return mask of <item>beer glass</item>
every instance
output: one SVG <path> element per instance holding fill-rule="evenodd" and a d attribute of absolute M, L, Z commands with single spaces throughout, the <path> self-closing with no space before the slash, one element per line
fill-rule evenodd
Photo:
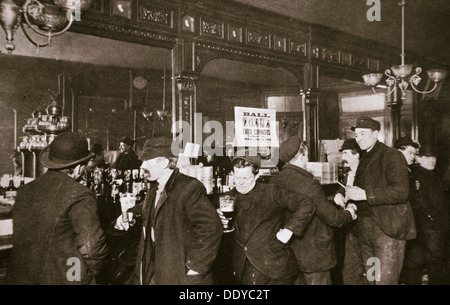
<path fill-rule="evenodd" d="M 234 229 L 232 225 L 231 224 L 232 218 L 233 220 L 234 209 L 235 197 L 231 195 L 221 195 L 219 198 L 220 210 L 225 218 L 228 220 L 228 224 L 224 225 L 224 232 L 226 233 L 234 231 Z"/>

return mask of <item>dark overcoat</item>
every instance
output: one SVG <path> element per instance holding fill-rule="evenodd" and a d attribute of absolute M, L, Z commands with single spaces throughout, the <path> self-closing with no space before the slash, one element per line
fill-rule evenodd
<path fill-rule="evenodd" d="M 416 222 L 418 229 L 425 231 L 440 231 L 444 236 L 447 232 L 449 223 L 449 204 L 445 195 L 444 189 L 441 181 L 437 175 L 431 171 L 420 166 L 412 168 L 411 192 L 410 196 Z"/>
<path fill-rule="evenodd" d="M 378 141 L 375 145 L 379 145 L 379 147 L 365 169 L 365 185 L 360 187 L 366 191 L 367 202 L 372 214 L 372 218 L 377 225 L 384 233 L 393 238 L 402 240 L 413 239 L 416 237 L 416 230 L 413 212 L 409 200 L 409 191 L 410 187 L 409 182 L 408 167 L 405 159 L 401 152 L 395 149 L 391 148 Z"/>
<path fill-rule="evenodd" d="M 131 150 L 127 153 L 120 153 L 117 158 L 117 160 L 113 163 L 112 168 L 123 171 L 126 170 L 139 169 L 142 163 L 137 154 L 132 150 Z"/>
<path fill-rule="evenodd" d="M 271 183 L 281 186 L 306 196 L 310 197 L 315 207 L 315 213 L 304 233 L 301 237 L 295 237 L 292 241 L 291 246 L 296 256 L 299 270 L 303 272 L 316 272 L 327 271 L 334 267 L 337 261 L 334 240 L 334 235 L 332 227 L 340 227 L 349 224 L 352 220 L 350 212 L 338 209 L 334 204 L 328 201 L 321 185 L 313 179 L 313 175 L 300 167 L 289 164 L 285 165 L 280 173 L 271 179 Z"/>
<path fill-rule="evenodd" d="M 141 284 L 148 285 L 152 279 L 152 284 L 173 285 L 198 284 L 213 284 L 211 268 L 216 257 L 223 233 L 223 227 L 220 219 L 213 205 L 206 196 L 206 190 L 203 184 L 198 180 L 180 173 L 176 168 L 165 185 L 165 187 L 155 208 L 154 203 L 157 188 L 156 184 L 149 190 L 143 203 L 135 206 L 132 210 L 142 216 L 143 233 L 141 237 L 135 270 L 130 281 L 131 284 Z M 196 276 L 186 275 L 189 268 L 201 274 Z M 154 230 L 154 242 L 151 237 L 151 229 L 152 225 Z"/>
<path fill-rule="evenodd" d="M 310 221 L 315 209 L 311 199 L 273 184 L 256 183 L 255 187 L 247 195 L 239 194 L 235 188 L 230 192 L 236 196 L 236 207 L 233 237 L 235 244 L 233 248 L 233 273 L 238 283 L 242 275 L 246 259 L 260 272 L 272 279 L 288 278 L 298 273 L 295 256 L 290 246 L 279 241 L 276 236 L 277 232 L 283 228 L 290 229 L 296 236 L 301 236 Z M 284 224 L 284 213 L 289 209 L 292 213 L 290 218 Z"/>
<path fill-rule="evenodd" d="M 54 285 L 73 284 L 91 284 L 96 282 L 94 276 L 100 273 L 107 251 L 106 240 L 97 215 L 97 201 L 93 192 L 67 175 L 58 171 L 50 170 L 42 176 L 20 188 L 16 200 L 13 210 L 13 245 L 10 262 L 7 272 L 7 284 L 50 284 Z M 78 265 L 77 259 L 80 263 L 80 280 L 69 281 L 68 276 L 77 276 L 76 266 Z"/>

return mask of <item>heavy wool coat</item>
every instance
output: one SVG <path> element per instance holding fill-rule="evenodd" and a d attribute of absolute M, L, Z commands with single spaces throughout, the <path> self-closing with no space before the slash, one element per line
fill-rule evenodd
<path fill-rule="evenodd" d="M 315 208 L 315 213 L 304 233 L 303 236 L 294 238 L 291 243 L 291 247 L 296 255 L 299 270 L 303 272 L 315 272 L 328 271 L 336 265 L 337 261 L 334 240 L 334 235 L 332 227 L 340 227 L 351 223 L 352 219 L 350 212 L 338 209 L 334 204 L 327 200 L 326 196 L 322 187 L 318 182 L 314 180 L 312 174 L 297 166 L 286 164 L 280 173 L 271 179 L 271 183 L 281 186 L 309 197 L 314 204 Z"/>
<path fill-rule="evenodd" d="M 418 166 L 412 169 L 412 178 L 410 198 L 415 217 L 416 222 L 418 229 L 425 231 L 440 231 L 443 235 L 447 233 L 449 222 L 449 206 L 441 181 L 437 175 L 431 171 L 420 166 Z"/>
<path fill-rule="evenodd" d="M 383 232 L 389 236 L 396 239 L 405 240 L 416 238 L 416 227 L 413 212 L 409 200 L 409 193 L 410 187 L 407 163 L 402 153 L 395 149 L 391 148 L 378 141 L 375 145 L 379 145 L 374 155 L 367 166 L 365 172 L 365 185 L 360 187 L 366 191 L 367 202 L 372 214 L 372 219 Z"/>
<path fill-rule="evenodd" d="M 233 239 L 235 243 L 233 250 L 233 273 L 238 283 L 243 273 L 246 259 L 260 272 L 269 278 L 276 279 L 288 278 L 298 273 L 295 256 L 290 246 L 279 241 L 276 236 L 277 232 L 283 228 L 290 229 L 296 236 L 301 236 L 310 221 L 315 209 L 311 200 L 304 196 L 272 184 L 256 183 L 255 187 L 247 194 L 239 194 L 235 188 L 229 193 L 236 195 Z M 284 223 L 284 215 L 287 210 L 292 212 L 291 217 Z"/>
<path fill-rule="evenodd" d="M 13 245 L 10 262 L 7 272 L 7 284 L 33 284 L 37 285 L 50 284 L 54 285 L 75 284 L 95 284 L 94 276 L 100 273 L 104 260 L 107 255 L 107 247 L 104 233 L 101 228 L 97 213 L 97 201 L 93 192 L 67 175 L 58 171 L 50 170 L 42 176 L 20 188 L 16 200 L 13 210 Z M 77 268 L 77 258 L 80 263 L 80 280 L 69 281 L 67 274 L 74 276 L 78 273 L 72 267 Z"/>
<path fill-rule="evenodd" d="M 151 283 L 166 285 L 207 284 L 213 284 L 211 268 L 216 257 L 223 233 L 222 223 L 213 205 L 206 196 L 206 190 L 203 184 L 196 179 L 185 175 L 175 169 L 165 186 L 155 208 L 156 184 L 149 190 L 143 203 L 136 206 L 130 210 L 142 215 L 143 234 L 141 236 L 136 266 L 135 270 L 129 283 L 146 285 Z M 201 273 L 198 275 L 187 275 L 188 268 Z M 151 226 L 154 231 L 154 242 L 152 239 Z"/>

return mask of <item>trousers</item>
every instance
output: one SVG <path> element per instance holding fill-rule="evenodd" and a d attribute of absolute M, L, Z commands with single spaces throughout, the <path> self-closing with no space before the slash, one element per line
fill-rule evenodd
<path fill-rule="evenodd" d="M 365 273 L 364 283 L 376 285 L 398 285 L 404 259 L 405 252 L 406 240 L 395 239 L 389 236 L 378 227 L 371 217 L 361 217 L 356 220 L 356 234 L 360 245 L 362 262 L 364 263 Z"/>

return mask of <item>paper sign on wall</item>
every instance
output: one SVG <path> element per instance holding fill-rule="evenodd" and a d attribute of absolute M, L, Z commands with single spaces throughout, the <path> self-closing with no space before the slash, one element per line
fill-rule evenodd
<path fill-rule="evenodd" d="M 243 107 L 235 107 L 235 134 L 236 146 L 241 147 L 279 147 L 278 136 L 276 132 L 276 111 L 272 109 L 267 109 Z"/>

